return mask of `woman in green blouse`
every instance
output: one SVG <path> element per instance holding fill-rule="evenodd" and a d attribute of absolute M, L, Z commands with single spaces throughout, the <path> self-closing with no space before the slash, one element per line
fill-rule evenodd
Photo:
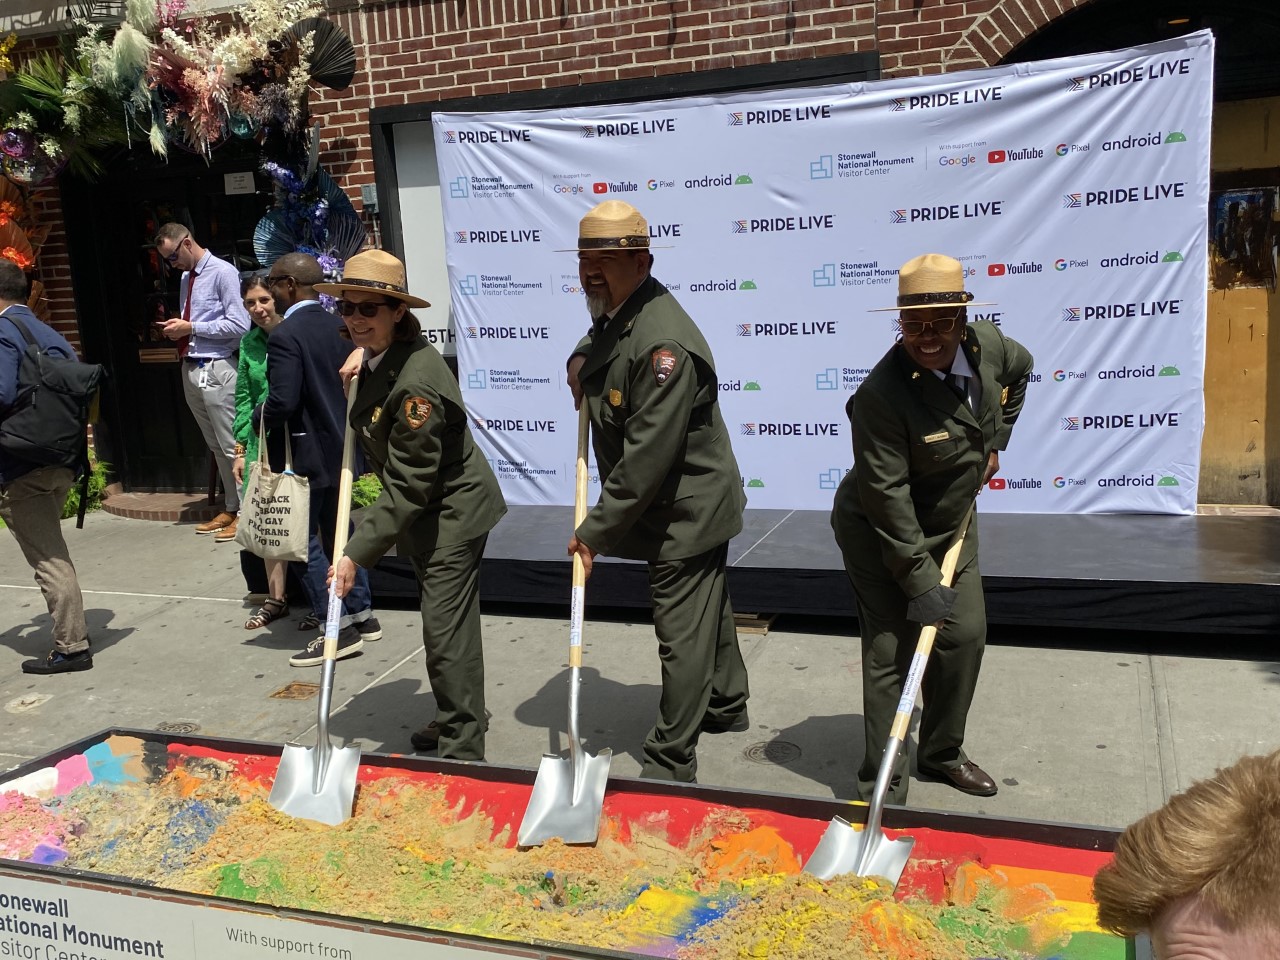
<path fill-rule="evenodd" d="M 241 291 L 245 307 L 255 325 L 240 341 L 233 433 L 237 444 L 233 472 L 242 487 L 247 483 L 245 464 L 258 459 L 259 444 L 256 424 L 252 423 L 252 410 L 265 400 L 268 389 L 266 369 L 269 333 L 284 319 L 276 312 L 275 301 L 263 276 L 252 276 L 242 281 Z M 269 595 L 262 605 L 245 623 L 245 630 L 260 629 L 288 612 L 285 590 L 287 561 L 265 559 Z"/>

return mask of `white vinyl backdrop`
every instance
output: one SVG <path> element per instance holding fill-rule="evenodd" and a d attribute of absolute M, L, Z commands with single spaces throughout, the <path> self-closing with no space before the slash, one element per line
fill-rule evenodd
<path fill-rule="evenodd" d="M 895 304 L 897 266 L 921 252 L 945 252 L 966 264 L 966 287 L 995 306 L 972 307 L 970 319 L 990 319 L 1034 353 L 1037 367 L 1000 476 L 980 500 L 984 511 L 1194 513 L 1202 428 L 1213 37 L 1202 31 L 1176 40 L 1100 54 L 923 78 L 590 108 L 433 116 L 460 376 L 479 444 L 494 466 L 510 504 L 572 503 L 576 414 L 563 381 L 566 356 L 589 326 L 572 248 L 582 214 L 605 198 L 631 201 L 648 218 L 656 259 L 654 270 L 703 330 L 716 356 L 723 410 L 753 508 L 826 509 L 852 458 L 845 401 L 894 341 L 893 315 L 867 311 Z"/>

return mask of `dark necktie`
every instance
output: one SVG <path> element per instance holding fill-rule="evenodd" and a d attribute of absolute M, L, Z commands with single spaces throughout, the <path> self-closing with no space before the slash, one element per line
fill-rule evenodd
<path fill-rule="evenodd" d="M 960 374 L 952 373 L 945 378 L 945 381 L 952 390 L 965 405 L 969 407 L 968 382 L 968 378 Z"/>

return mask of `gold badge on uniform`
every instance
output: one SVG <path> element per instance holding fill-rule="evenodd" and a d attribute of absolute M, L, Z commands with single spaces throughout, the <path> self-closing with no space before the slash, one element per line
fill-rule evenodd
<path fill-rule="evenodd" d="M 653 370 L 656 382 L 660 386 L 664 385 L 676 369 L 677 361 L 673 352 L 667 349 L 660 349 L 653 352 L 651 356 Z"/>
<path fill-rule="evenodd" d="M 1007 404 L 1009 393 L 1009 389 L 1006 385 L 1002 390 L 1000 403 L 1002 407 Z"/>
<path fill-rule="evenodd" d="M 383 409 L 379 406 L 376 406 L 372 413 L 370 423 L 372 425 L 376 425 L 380 418 Z"/>
<path fill-rule="evenodd" d="M 412 429 L 417 430 L 427 422 L 432 409 L 431 403 L 423 397 L 413 396 L 404 401 L 404 411 L 407 422 Z"/>
<path fill-rule="evenodd" d="M 617 407 L 622 404 L 622 396 L 620 391 L 615 389 L 610 389 L 608 397 L 608 401 L 611 406 Z"/>

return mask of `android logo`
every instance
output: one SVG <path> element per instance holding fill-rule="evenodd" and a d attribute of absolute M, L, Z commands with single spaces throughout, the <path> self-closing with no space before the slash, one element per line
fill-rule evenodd
<path fill-rule="evenodd" d="M 1164 476 L 1155 484 L 1159 487 L 1174 487 L 1179 486 L 1178 481 L 1173 476 Z"/>
<path fill-rule="evenodd" d="M 743 390 L 746 392 L 757 391 L 761 391 L 761 385 L 756 381 L 748 381 L 743 385 Z"/>
<path fill-rule="evenodd" d="M 743 280 L 739 285 L 739 290 L 754 290 L 758 289 L 757 284 L 751 280 Z"/>
<path fill-rule="evenodd" d="M 1164 254 L 1161 263 L 1184 262 L 1184 257 L 1179 251 L 1171 250 Z"/>
<path fill-rule="evenodd" d="M 1171 131 L 1166 137 L 1164 142 L 1169 143 L 1186 142 L 1187 140 L 1185 134 L 1179 131 Z"/>
<path fill-rule="evenodd" d="M 756 478 L 751 478 L 746 485 L 749 488 L 764 488 L 765 484 L 763 480 Z"/>
<path fill-rule="evenodd" d="M 746 174 L 736 176 L 735 185 L 746 185 L 753 184 L 752 178 Z"/>
<path fill-rule="evenodd" d="M 1158 377 L 1173 376 L 1180 376 L 1180 370 L 1175 366 L 1171 365 L 1167 365 L 1162 367 L 1158 373 Z"/>

